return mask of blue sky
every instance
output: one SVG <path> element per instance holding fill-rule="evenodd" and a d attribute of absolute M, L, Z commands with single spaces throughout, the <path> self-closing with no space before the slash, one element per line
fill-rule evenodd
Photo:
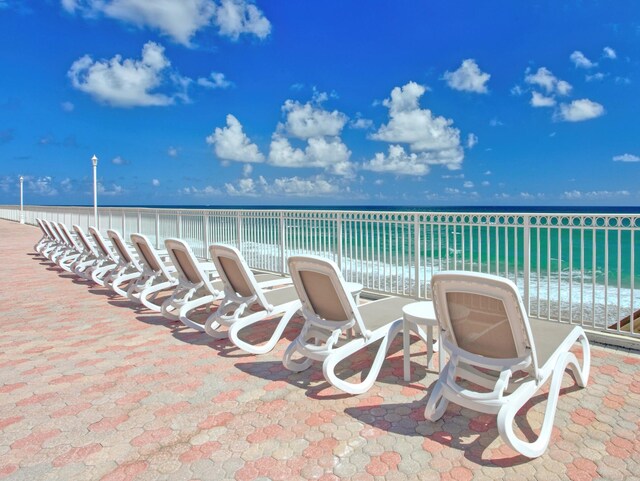
<path fill-rule="evenodd" d="M 25 202 L 43 204 L 91 204 L 91 155 L 99 156 L 100 204 L 228 205 L 284 204 L 369 205 L 640 205 L 640 4 L 636 1 L 541 1 L 535 2 L 477 1 L 372 1 L 159 0 L 0 0 L 0 203 L 17 203 L 18 175 L 25 175 Z"/>

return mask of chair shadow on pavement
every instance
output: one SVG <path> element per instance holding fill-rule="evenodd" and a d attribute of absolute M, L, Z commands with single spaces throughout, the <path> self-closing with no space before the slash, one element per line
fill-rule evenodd
<path fill-rule="evenodd" d="M 436 383 L 435 379 L 427 388 L 423 398 L 407 403 L 384 404 L 346 408 L 345 413 L 360 421 L 380 430 L 410 436 L 421 436 L 433 446 L 439 445 L 464 451 L 464 457 L 475 464 L 491 467 L 512 467 L 528 463 L 530 459 L 508 448 L 500 439 L 496 423 L 497 416 L 479 413 L 462 408 L 450 402 L 443 417 L 434 423 L 423 418 L 427 400 Z M 531 442 L 537 439 L 537 434 L 527 420 L 528 415 L 533 408 L 540 407 L 543 411 L 548 398 L 546 390 L 532 398 L 522 407 L 515 419 L 515 429 L 521 438 Z M 391 413 L 395 413 L 400 407 L 411 411 L 398 422 L 389 422 L 384 417 Z M 581 389 L 575 384 L 560 389 L 560 396 Z M 497 448 L 500 457 L 489 458 Z"/>

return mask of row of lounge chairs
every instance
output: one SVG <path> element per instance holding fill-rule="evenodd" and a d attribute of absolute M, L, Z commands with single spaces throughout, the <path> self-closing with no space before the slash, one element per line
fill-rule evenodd
<path fill-rule="evenodd" d="M 230 246 L 215 244 L 208 247 L 212 262 L 200 262 L 186 243 L 178 239 L 166 239 L 164 251 L 157 251 L 145 235 L 133 234 L 129 245 L 116 230 L 107 230 L 108 242 L 94 226 L 89 228 L 90 238 L 75 224 L 72 234 L 64 224 L 37 219 L 44 236 L 35 246 L 36 251 L 66 271 L 105 287 L 166 317 L 216 338 L 228 338 L 239 348 L 249 353 L 263 354 L 272 350 L 295 314 L 301 312 L 304 322 L 301 332 L 285 350 L 282 363 L 289 370 L 298 372 L 306 369 L 315 361 L 322 361 L 324 378 L 338 389 L 353 394 L 365 393 L 375 382 L 392 341 L 402 327 L 402 308 L 413 301 L 404 298 L 390 297 L 359 305 L 358 295 L 363 286 L 345 282 L 335 262 L 315 256 L 293 256 L 288 259 L 290 278 L 252 271 L 238 250 Z M 541 456 L 549 443 L 563 375 L 567 367 L 572 371 L 578 385 L 585 386 L 589 377 L 590 347 L 582 327 L 569 324 L 551 323 L 528 318 L 516 285 L 505 279 L 485 274 L 450 271 L 437 274 L 432 278 L 432 289 L 442 345 L 449 356 L 427 400 L 424 417 L 434 422 L 442 417 L 449 402 L 482 412 L 497 415 L 498 430 L 508 446 L 529 457 Z M 523 441 L 513 431 L 514 418 L 520 409 L 552 378 L 541 433 L 535 441 Z M 335 371 L 338 363 L 380 341 L 367 375 L 357 382 L 341 379 Z M 278 316 L 279 320 L 265 343 L 255 345 L 240 333 L 263 321 Z M 203 306 L 212 307 L 215 302 L 217 306 L 203 324 L 194 320 L 194 312 Z M 582 345 L 582 366 L 570 350 L 577 341 Z"/>

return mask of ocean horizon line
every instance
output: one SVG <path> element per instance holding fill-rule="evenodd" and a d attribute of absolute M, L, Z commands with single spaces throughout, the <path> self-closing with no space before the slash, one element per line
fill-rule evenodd
<path fill-rule="evenodd" d="M 457 205 L 439 206 L 417 205 L 309 205 L 289 204 L 267 205 L 252 205 L 232 204 L 226 205 L 202 204 L 99 204 L 98 208 L 129 208 L 191 210 L 218 209 L 229 210 L 300 210 L 305 211 L 309 210 L 362 211 L 394 211 L 398 212 L 407 211 L 417 212 L 422 211 L 472 213 L 524 213 L 557 214 L 564 213 L 587 214 L 640 214 L 640 206 L 571 206 L 549 205 L 532 206 L 528 205 L 497 206 L 487 205 L 483 206 Z M 72 207 L 93 208 L 93 204 L 37 204 L 43 207 Z"/>

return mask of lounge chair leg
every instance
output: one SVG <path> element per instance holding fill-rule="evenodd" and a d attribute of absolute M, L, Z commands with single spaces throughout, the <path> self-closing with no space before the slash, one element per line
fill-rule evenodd
<path fill-rule="evenodd" d="M 426 405 L 424 415 L 427 420 L 434 422 L 440 419 L 444 414 L 450 401 L 443 396 L 443 390 L 444 384 L 442 381 L 438 380 L 433 390 L 430 395 Z"/>
<path fill-rule="evenodd" d="M 272 335 L 267 342 L 261 345 L 253 345 L 240 340 L 238 332 L 246 327 L 265 319 L 265 313 L 256 313 L 256 316 L 252 315 L 237 321 L 229 328 L 229 337 L 236 346 L 245 351 L 254 354 L 264 354 L 271 351 L 275 346 L 289 322 L 300 308 L 300 302 L 294 301 L 290 307 L 285 311 Z"/>
<path fill-rule="evenodd" d="M 389 326 L 389 330 L 381 338 L 381 342 L 368 374 L 362 382 L 358 383 L 353 383 L 345 381 L 337 377 L 335 373 L 335 368 L 339 362 L 355 353 L 367 345 L 364 342 L 352 341 L 343 347 L 336 349 L 329 354 L 323 363 L 323 372 L 325 379 L 338 389 L 351 394 L 361 394 L 369 390 L 376 380 L 384 362 L 387 353 L 390 346 L 402 327 L 402 320 L 397 320 Z"/>
<path fill-rule="evenodd" d="M 569 368 L 574 374 L 578 385 L 585 387 L 588 381 L 590 361 L 590 349 L 586 336 L 583 332 L 579 338 L 583 348 L 583 366 L 581 367 L 575 355 L 569 351 L 558 359 L 554 367 L 549 390 L 547 404 L 544 415 L 544 420 L 538 438 L 532 442 L 524 442 L 516 436 L 513 429 L 514 419 L 518 411 L 533 395 L 537 389 L 534 380 L 522 386 L 511 395 L 517 398 L 503 406 L 498 413 L 497 426 L 500 434 L 506 444 L 516 451 L 529 458 L 535 458 L 541 456 L 546 450 L 550 441 L 560 391 L 565 370 Z"/>
<path fill-rule="evenodd" d="M 299 359 L 295 360 L 291 357 L 297 352 L 297 343 L 294 341 L 289 345 L 285 351 L 283 358 L 283 365 L 289 370 L 295 372 L 301 372 L 309 368 L 312 364 L 313 360 L 307 357 L 302 357 Z"/>

